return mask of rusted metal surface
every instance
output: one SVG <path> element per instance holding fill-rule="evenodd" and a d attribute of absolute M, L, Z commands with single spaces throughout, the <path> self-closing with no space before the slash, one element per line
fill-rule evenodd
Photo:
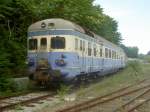
<path fill-rule="evenodd" d="M 134 89 L 129 91 L 124 91 L 127 89 L 133 86 L 139 85 L 140 84 L 144 82 L 146 80 L 143 80 L 133 85 L 128 86 L 120 89 L 111 93 L 107 94 L 103 96 L 98 97 L 91 100 L 86 101 L 70 107 L 66 108 L 65 108 L 61 110 L 55 111 L 58 112 L 77 112 L 91 108 L 100 104 L 101 104 L 114 100 L 123 96 L 124 96 L 134 93 L 143 89 L 150 88 L 150 85 L 148 85 Z"/>

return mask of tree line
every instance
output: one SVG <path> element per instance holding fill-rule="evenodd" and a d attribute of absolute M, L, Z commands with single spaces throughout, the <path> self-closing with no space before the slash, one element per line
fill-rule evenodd
<path fill-rule="evenodd" d="M 139 50 L 138 47 L 134 46 L 136 47 L 129 47 L 122 44 L 120 46 L 124 51 L 126 53 L 127 57 L 132 58 L 138 58 L 138 54 Z"/>
<path fill-rule="evenodd" d="M 27 41 L 27 29 L 31 24 L 35 22 L 43 19 L 54 18 L 63 18 L 74 22 L 92 31 L 110 41 L 116 44 L 120 43 L 122 39 L 120 34 L 118 31 L 118 25 L 116 21 L 111 17 L 103 13 L 103 7 L 102 9 L 100 5 L 95 5 L 93 4 L 94 0 L 1 0 L 0 3 L 0 33 L 1 31 L 0 38 L 0 90 L 4 89 L 4 82 L 6 85 L 9 81 L 3 79 L 7 79 L 4 77 L 10 77 L 13 75 L 20 74 L 24 74 L 25 72 L 26 65 L 25 63 L 27 51 L 26 43 Z"/>

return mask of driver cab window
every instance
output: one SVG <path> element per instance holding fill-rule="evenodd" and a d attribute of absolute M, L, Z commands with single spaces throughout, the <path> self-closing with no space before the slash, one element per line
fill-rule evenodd
<path fill-rule="evenodd" d="M 64 49 L 65 47 L 65 38 L 63 37 L 55 36 L 57 37 L 52 37 L 51 42 L 51 48 L 54 49 Z"/>
<path fill-rule="evenodd" d="M 37 39 L 29 39 L 29 50 L 37 50 Z"/>
<path fill-rule="evenodd" d="M 47 42 L 46 38 L 41 38 L 40 45 L 41 50 L 42 49 L 46 49 L 47 47 Z"/>

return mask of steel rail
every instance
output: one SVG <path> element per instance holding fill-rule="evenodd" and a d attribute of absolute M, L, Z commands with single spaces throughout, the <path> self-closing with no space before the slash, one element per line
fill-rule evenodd
<path fill-rule="evenodd" d="M 31 91 L 27 91 L 29 92 L 19 93 L 14 95 L 2 96 L 1 95 L 0 100 L 3 100 L 11 98 L 16 97 L 19 95 L 24 95 L 32 93 Z"/>
<path fill-rule="evenodd" d="M 120 106 L 120 107 L 113 111 L 114 112 L 116 112 L 120 110 L 125 109 L 125 107 L 129 106 L 131 104 L 137 99 L 141 97 L 150 92 L 150 88 L 148 89 L 137 96 L 132 99 L 128 102 Z"/>
<path fill-rule="evenodd" d="M 86 104 L 85 107 L 82 107 L 76 110 L 75 108 L 75 111 L 70 111 L 73 112 L 79 111 L 91 108 L 100 104 L 106 103 L 113 100 L 118 98 L 124 96 L 134 93 L 140 90 L 145 88 L 150 87 L 150 85 L 148 86 L 147 86 L 143 88 L 141 88 L 127 92 L 113 97 L 111 98 L 105 99 L 107 100 L 98 101 L 98 98 L 96 102 L 91 102 L 94 104 L 88 104 L 90 105 Z"/>
<path fill-rule="evenodd" d="M 5 106 L 0 106 L 0 112 L 4 110 L 10 109 L 16 106 L 17 105 L 25 105 L 31 103 L 35 103 L 35 101 L 37 101 L 45 99 L 49 97 L 51 97 L 55 95 L 56 94 L 46 94 L 48 95 L 38 96 L 40 97 L 31 98 L 27 100 L 25 100 L 15 103 L 11 103 Z"/>
<path fill-rule="evenodd" d="M 84 103 L 85 103 L 89 104 L 88 103 L 96 100 L 97 99 L 101 99 L 106 97 L 117 93 L 125 90 L 136 85 L 137 84 L 140 84 L 146 81 L 148 79 L 144 79 L 140 81 L 135 83 L 135 84 L 127 85 L 129 86 L 124 87 L 112 92 L 102 96 L 95 98 L 91 100 L 85 101 L 83 104 L 83 102 L 80 103 L 69 107 L 62 110 L 55 111 L 58 112 L 66 112 L 72 109 L 73 108 L 78 108 L 80 106 L 84 105 Z"/>
<path fill-rule="evenodd" d="M 149 99 L 147 99 L 143 101 L 135 106 L 128 110 L 126 111 L 128 112 L 132 112 L 136 109 L 143 105 L 145 103 L 150 101 L 150 97 Z"/>
<path fill-rule="evenodd" d="M 140 90 L 143 89 L 150 87 L 150 85 L 145 85 L 147 86 L 142 87 L 132 90 L 128 91 L 123 93 L 107 99 L 102 100 L 104 99 L 102 98 L 106 98 L 112 95 L 114 95 L 110 93 L 110 94 L 95 98 L 91 100 L 87 101 L 81 103 L 65 109 L 56 111 L 57 112 L 69 112 L 67 111 L 76 112 L 74 111 L 78 112 L 77 111 L 85 110 L 89 108 L 91 108 L 99 104 L 105 103 L 113 100 L 126 95 L 131 94 Z M 114 93 L 114 94 L 118 92 L 116 91 L 112 93 Z"/>

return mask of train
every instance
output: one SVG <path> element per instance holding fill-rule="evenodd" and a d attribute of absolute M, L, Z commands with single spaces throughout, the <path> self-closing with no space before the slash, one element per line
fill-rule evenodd
<path fill-rule="evenodd" d="M 52 19 L 47 19 L 35 22 L 29 26 L 28 31 L 27 45 L 28 51 L 27 49 L 28 70 L 29 78 L 34 81 L 38 84 L 44 85 L 50 82 L 54 82 L 59 79 L 69 81 L 76 79 L 82 76 L 102 76 L 118 71 L 126 66 L 126 55 L 123 49 L 109 41 L 89 30 L 71 21 L 60 18 L 50 18 Z"/>

